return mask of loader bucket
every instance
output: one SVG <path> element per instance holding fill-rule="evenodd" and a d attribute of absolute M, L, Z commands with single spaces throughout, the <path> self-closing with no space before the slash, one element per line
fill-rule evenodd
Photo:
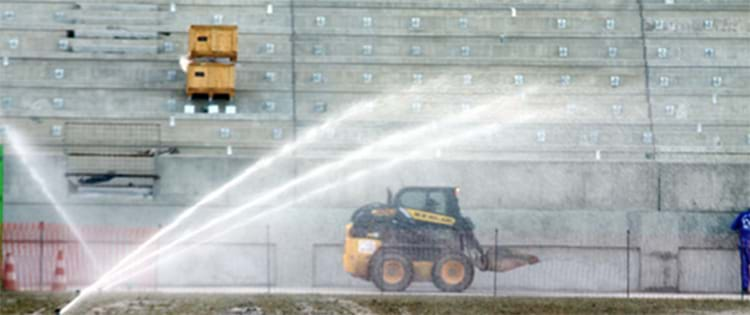
<path fill-rule="evenodd" d="M 540 261 L 536 256 L 517 252 L 511 249 L 504 247 L 490 247 L 485 254 L 488 261 L 488 266 L 487 270 L 491 271 L 504 272 L 521 267 L 538 263 Z"/>

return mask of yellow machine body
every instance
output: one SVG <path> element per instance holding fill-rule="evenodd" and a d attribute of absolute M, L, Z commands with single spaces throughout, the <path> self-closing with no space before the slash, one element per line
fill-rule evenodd
<path fill-rule="evenodd" d="M 353 276 L 367 280 L 369 280 L 369 267 L 370 261 L 375 252 L 382 246 L 382 241 L 370 238 L 360 238 L 352 237 L 350 232 L 352 225 L 351 223 L 346 226 L 346 233 L 343 258 L 343 262 L 344 270 Z M 415 261 L 412 263 L 414 271 L 414 277 L 413 281 L 431 281 L 431 277 L 433 262 L 429 261 Z"/>
<path fill-rule="evenodd" d="M 380 290 L 394 292 L 406 290 L 413 281 L 430 281 L 439 289 L 445 292 L 462 292 L 471 285 L 476 271 L 494 271 L 503 272 L 540 262 L 536 256 L 517 252 L 511 248 L 500 246 L 481 246 L 474 233 L 474 222 L 462 215 L 458 203 L 459 187 L 447 187 L 413 186 L 401 188 L 395 196 L 388 190 L 386 203 L 374 202 L 363 205 L 352 214 L 351 221 L 346 227 L 343 260 L 344 271 L 354 276 L 370 281 Z"/>

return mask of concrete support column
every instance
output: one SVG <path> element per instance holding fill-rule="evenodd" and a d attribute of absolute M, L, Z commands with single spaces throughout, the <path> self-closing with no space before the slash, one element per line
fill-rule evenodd
<path fill-rule="evenodd" d="M 641 266 L 640 289 L 644 291 L 674 292 L 678 290 L 679 267 L 678 262 L 678 256 L 680 240 L 679 235 L 680 215 L 675 213 L 653 212 L 644 212 L 640 216 L 637 240 L 640 240 L 641 256 Z"/>

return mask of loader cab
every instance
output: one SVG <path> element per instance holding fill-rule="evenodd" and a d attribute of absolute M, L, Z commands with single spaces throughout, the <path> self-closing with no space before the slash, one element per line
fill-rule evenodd
<path fill-rule="evenodd" d="M 404 215 L 415 221 L 422 223 L 428 223 L 453 226 L 456 223 L 457 219 L 461 218 L 457 195 L 458 188 L 448 187 L 407 187 L 400 190 L 396 196 L 393 205 Z"/>

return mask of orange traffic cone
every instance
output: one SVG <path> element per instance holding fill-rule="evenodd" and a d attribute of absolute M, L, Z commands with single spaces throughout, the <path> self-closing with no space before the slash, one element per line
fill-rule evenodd
<path fill-rule="evenodd" d="M 57 254 L 55 267 L 54 274 L 54 278 L 52 284 L 52 291 L 65 291 L 66 287 L 66 280 L 65 273 L 63 265 L 63 251 L 59 250 Z"/>
<path fill-rule="evenodd" d="M 15 263 L 11 253 L 7 253 L 5 260 L 3 281 L 2 282 L 4 290 L 9 291 L 18 291 L 17 282 L 17 278 L 15 270 Z"/>

